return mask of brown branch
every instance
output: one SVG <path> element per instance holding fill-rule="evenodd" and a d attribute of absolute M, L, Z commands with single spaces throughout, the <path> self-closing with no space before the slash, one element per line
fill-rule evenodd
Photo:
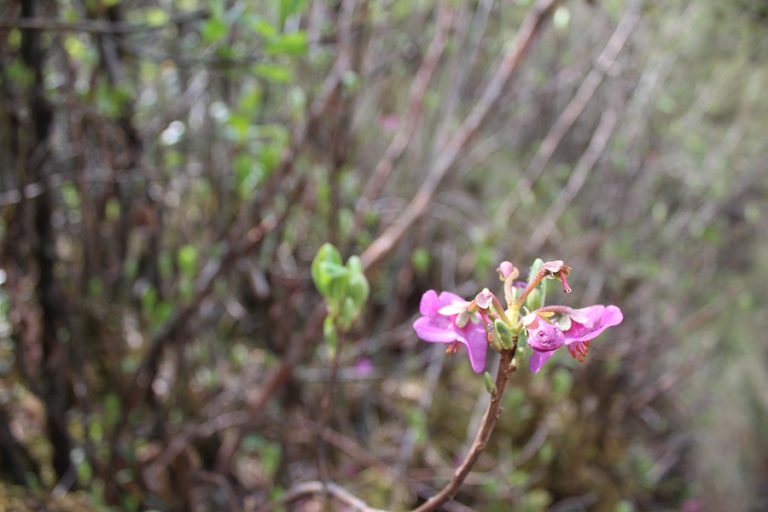
<path fill-rule="evenodd" d="M 623 100 L 620 105 L 610 108 L 604 112 L 590 142 L 588 147 L 580 158 L 565 187 L 555 199 L 550 207 L 543 216 L 526 247 L 530 254 L 537 254 L 556 227 L 557 221 L 565 211 L 585 184 L 587 177 L 603 154 L 612 135 L 625 104 Z"/>
<path fill-rule="evenodd" d="M 257 227 L 250 230 L 241 243 L 230 245 L 222 257 L 208 261 L 196 281 L 192 298 L 176 309 L 170 317 L 153 336 L 149 349 L 143 360 L 135 379 L 136 388 L 140 390 L 149 388 L 154 379 L 158 369 L 161 355 L 168 341 L 174 338 L 177 333 L 184 327 L 198 310 L 203 301 L 212 291 L 216 280 L 235 266 L 236 261 L 252 251 L 261 241 L 286 215 L 288 208 L 277 218 L 268 215 Z M 139 396 L 134 396 L 133 401 L 137 400 Z"/>
<path fill-rule="evenodd" d="M 176 26 L 180 23 L 186 23 L 208 18 L 210 14 L 207 10 L 198 10 L 172 17 L 165 23 L 159 25 L 124 23 L 114 23 L 107 21 L 97 20 L 69 21 L 47 18 L 31 18 L 12 20 L 0 20 L 0 30 L 6 30 L 19 29 L 33 31 L 68 32 L 80 32 L 98 34 L 124 34 L 154 31 Z"/>
<path fill-rule="evenodd" d="M 410 228 L 425 212 L 442 180 L 455 163 L 461 153 L 476 134 L 500 99 L 505 88 L 549 15 L 560 0 L 538 0 L 525 18 L 511 47 L 503 59 L 480 99 L 453 137 L 448 141 L 431 166 L 425 179 L 415 196 L 400 215 L 360 256 L 368 273 L 387 256 L 404 236 Z"/>
<path fill-rule="evenodd" d="M 197 311 L 200 305 L 212 290 L 216 279 L 236 267 L 237 262 L 258 247 L 266 234 L 283 223 L 303 191 L 307 181 L 303 177 L 292 187 L 292 191 L 288 194 L 287 206 L 278 217 L 268 216 L 257 222 L 260 211 L 268 211 L 268 207 L 278 195 L 278 190 L 294 167 L 298 155 L 307 137 L 309 127 L 324 114 L 347 68 L 338 64 L 339 60 L 346 63 L 350 60 L 340 56 L 323 85 L 323 92 L 312 102 L 306 119 L 294 129 L 290 145 L 284 152 L 279 164 L 266 183 L 243 209 L 242 215 L 227 231 L 221 239 L 230 241 L 223 256 L 209 261 L 196 282 L 193 298 L 176 310 L 169 319 L 154 335 L 149 351 L 143 360 L 135 379 L 135 386 L 139 389 L 149 389 L 159 366 L 160 358 L 165 346 L 185 325 Z M 293 361 L 287 366 L 281 366 L 278 375 L 292 371 Z"/>
<path fill-rule="evenodd" d="M 502 398 L 509 376 L 515 369 L 512 362 L 516 347 L 511 348 L 513 349 L 502 352 L 495 382 L 496 389 L 493 393 L 487 409 L 470 450 L 460 465 L 455 471 L 452 479 L 445 485 L 443 489 L 420 506 L 414 509 L 413 512 L 428 512 L 436 510 L 454 496 L 485 448 L 490 438 L 502 409 Z"/>
<path fill-rule="evenodd" d="M 444 52 L 453 20 L 453 9 L 443 4 L 438 16 L 438 28 L 412 83 L 406 118 L 390 143 L 381 159 L 377 164 L 370 179 L 367 184 L 359 201 L 352 229 L 348 239 L 353 242 L 356 235 L 361 229 L 366 212 L 370 209 L 372 203 L 381 193 L 391 173 L 406 150 L 423 115 L 424 109 L 424 98 L 429 84 Z"/>
<path fill-rule="evenodd" d="M 269 512 L 273 510 L 278 509 L 306 496 L 317 495 L 327 495 L 331 496 L 340 502 L 358 512 L 386 512 L 372 507 L 338 484 L 331 482 L 325 483 L 318 481 L 310 481 L 295 485 L 291 488 L 278 500 L 264 505 L 257 509 L 260 512 Z"/>
<path fill-rule="evenodd" d="M 638 0 L 625 14 L 596 60 L 594 65 L 569 103 L 560 116 L 552 126 L 539 146 L 536 153 L 524 172 L 517 190 L 517 197 L 523 197 L 529 193 L 543 172 L 565 136 L 584 111 L 587 105 L 606 76 L 613 68 L 619 55 L 639 21 L 643 0 Z M 507 205 L 500 217 L 507 219 L 508 225 L 518 203 Z"/>

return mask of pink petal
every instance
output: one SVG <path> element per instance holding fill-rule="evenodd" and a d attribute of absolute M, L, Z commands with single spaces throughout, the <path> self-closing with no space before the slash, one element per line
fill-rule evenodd
<path fill-rule="evenodd" d="M 447 305 L 455 302 L 466 303 L 467 301 L 463 298 L 451 292 L 444 291 L 440 293 L 439 299 L 442 305 Z"/>
<path fill-rule="evenodd" d="M 528 325 L 528 343 L 534 350 L 545 351 L 552 351 L 562 346 L 566 343 L 566 337 L 562 331 L 556 326 L 543 319 L 537 317 L 532 324 Z"/>
<path fill-rule="evenodd" d="M 438 310 L 438 313 L 443 316 L 455 316 L 467 310 L 467 303 L 465 302 L 462 303 L 454 302 L 453 303 L 443 306 Z"/>
<path fill-rule="evenodd" d="M 434 316 L 438 315 L 438 311 L 441 306 L 437 293 L 433 290 L 429 290 L 423 294 L 420 303 L 420 311 L 421 315 L 426 317 L 430 316 Z"/>
<path fill-rule="evenodd" d="M 481 373 L 485 367 L 488 345 L 486 334 L 482 326 L 470 323 L 462 329 L 457 329 L 459 334 L 458 341 L 467 347 L 468 354 L 472 368 L 475 373 Z"/>
<path fill-rule="evenodd" d="M 623 320 L 623 315 L 621 311 L 618 307 L 611 305 L 608 306 L 597 305 L 577 310 L 577 315 L 588 318 L 586 323 L 573 322 L 571 328 L 565 332 L 566 340 L 566 345 L 578 342 L 588 341 L 593 339 L 600 335 L 603 331 L 609 327 L 620 324 Z"/>
<path fill-rule="evenodd" d="M 425 341 L 431 342 L 450 343 L 457 340 L 457 334 L 450 326 L 446 326 L 434 321 L 434 319 L 427 317 L 421 317 L 414 322 L 413 327 L 416 332 L 418 337 Z"/>
<path fill-rule="evenodd" d="M 529 362 L 530 370 L 534 373 L 538 373 L 547 360 L 552 357 L 555 351 L 545 352 L 541 352 L 534 350 L 530 358 Z"/>

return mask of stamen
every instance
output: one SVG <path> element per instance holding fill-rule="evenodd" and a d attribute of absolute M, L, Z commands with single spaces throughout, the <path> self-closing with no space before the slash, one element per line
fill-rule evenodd
<path fill-rule="evenodd" d="M 583 342 L 578 342 L 572 345 L 568 346 L 569 352 L 573 358 L 577 360 L 581 363 L 583 363 L 589 351 L 590 341 L 585 341 Z"/>
<path fill-rule="evenodd" d="M 566 293 L 570 293 L 573 291 L 572 290 L 568 284 L 566 278 L 565 272 L 561 272 L 560 275 L 563 287 L 563 291 Z"/>
<path fill-rule="evenodd" d="M 458 343 L 456 342 L 452 342 L 447 348 L 445 352 L 448 354 L 452 354 L 458 352 Z"/>

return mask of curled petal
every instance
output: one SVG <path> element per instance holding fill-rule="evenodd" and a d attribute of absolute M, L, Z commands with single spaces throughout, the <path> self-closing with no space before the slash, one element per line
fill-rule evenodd
<path fill-rule="evenodd" d="M 561 271 L 565 266 L 564 262 L 561 260 L 556 260 L 552 261 L 548 261 L 543 263 L 541 268 L 551 273 L 557 273 Z"/>
<path fill-rule="evenodd" d="M 440 292 L 439 299 L 442 306 L 457 302 L 460 303 L 465 304 L 467 301 L 458 295 L 447 291 Z"/>
<path fill-rule="evenodd" d="M 438 311 L 442 306 L 442 305 L 435 290 L 429 290 L 423 294 L 420 303 L 420 311 L 421 315 L 426 317 L 438 315 Z"/>
<path fill-rule="evenodd" d="M 457 333 L 450 327 L 450 319 L 446 322 L 442 322 L 437 319 L 426 317 L 421 317 L 414 322 L 413 327 L 416 332 L 418 337 L 426 341 L 431 342 L 450 343 L 457 340 Z"/>
<path fill-rule="evenodd" d="M 481 373 L 484 369 L 487 355 L 488 343 L 485 331 L 482 326 L 475 324 L 468 324 L 464 329 L 458 329 L 458 341 L 467 347 L 468 354 L 472 368 L 475 373 Z"/>
<path fill-rule="evenodd" d="M 453 302 L 449 304 L 441 307 L 438 311 L 439 314 L 443 316 L 454 316 L 466 312 L 468 303 L 464 302 Z"/>
<path fill-rule="evenodd" d="M 566 338 L 563 332 L 555 325 L 543 319 L 538 319 L 528 327 L 528 344 L 535 350 L 544 352 L 556 350 L 566 343 Z"/>
<path fill-rule="evenodd" d="M 600 335 L 603 331 L 609 327 L 620 324 L 623 320 L 623 315 L 621 311 L 618 307 L 611 305 L 608 306 L 597 305 L 577 310 L 571 317 L 573 321 L 570 329 L 565 332 L 566 340 L 567 345 L 578 342 L 590 341 Z M 587 320 L 582 323 L 581 320 Z"/>
<path fill-rule="evenodd" d="M 493 294 L 485 287 L 481 292 L 477 294 L 474 300 L 475 304 L 481 309 L 490 309 L 493 299 Z"/>
<path fill-rule="evenodd" d="M 531 355 L 529 363 L 530 369 L 533 373 L 538 373 L 547 360 L 552 357 L 554 353 L 553 351 L 547 352 L 541 352 L 534 350 Z"/>

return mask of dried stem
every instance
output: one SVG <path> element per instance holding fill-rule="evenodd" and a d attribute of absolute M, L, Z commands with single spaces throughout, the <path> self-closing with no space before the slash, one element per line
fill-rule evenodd
<path fill-rule="evenodd" d="M 100 20 L 91 20 L 69 21 L 57 19 L 35 17 L 10 20 L 0 20 L 0 31 L 16 29 L 31 31 L 64 32 L 80 32 L 96 34 L 125 34 L 157 31 L 170 27 L 174 27 L 180 23 L 189 23 L 208 18 L 210 13 L 204 9 L 181 14 L 171 18 L 165 23 L 159 25 L 147 24 L 116 23 Z"/>
<path fill-rule="evenodd" d="M 495 383 L 496 387 L 473 443 L 468 453 L 459 467 L 455 470 L 453 478 L 439 492 L 412 512 L 427 512 L 436 510 L 454 496 L 485 448 L 490 438 L 502 409 L 502 398 L 509 375 L 516 369 L 511 364 L 517 346 L 502 352 Z"/>
<path fill-rule="evenodd" d="M 542 174 L 565 136 L 574 125 L 583 112 L 607 74 L 611 72 L 616 63 L 618 57 L 638 23 L 644 1 L 637 1 L 626 13 L 596 60 L 594 65 L 571 100 L 555 123 L 551 127 L 525 171 L 517 188 L 517 198 L 525 197 L 532 189 L 538 179 Z M 510 201 L 502 209 L 501 216 L 508 224 L 520 202 L 513 203 Z"/>
<path fill-rule="evenodd" d="M 484 91 L 481 98 L 453 136 L 448 140 L 431 166 L 425 179 L 415 196 L 401 214 L 360 256 L 367 270 L 373 268 L 389 254 L 411 227 L 426 211 L 439 185 L 486 120 L 497 104 L 512 77 L 550 13 L 558 4 L 560 0 L 538 0 L 524 20 L 516 37 Z"/>
<path fill-rule="evenodd" d="M 408 105 L 407 116 L 387 148 L 384 155 L 377 164 L 358 203 L 355 217 L 349 240 L 354 243 L 354 238 L 362 227 L 365 214 L 375 199 L 379 196 L 392 172 L 407 148 L 423 115 L 424 109 L 424 99 L 429 84 L 444 52 L 453 20 L 453 9 L 446 4 L 441 7 L 438 17 L 438 29 L 429 47 L 411 86 L 410 97 Z"/>
<path fill-rule="evenodd" d="M 268 512 L 278 509 L 307 496 L 323 494 L 331 496 L 348 507 L 357 512 L 385 512 L 371 507 L 338 484 L 331 482 L 325 483 L 318 481 L 302 482 L 294 486 L 283 496 L 278 500 L 274 502 L 268 503 L 258 508 L 258 512 Z"/>

